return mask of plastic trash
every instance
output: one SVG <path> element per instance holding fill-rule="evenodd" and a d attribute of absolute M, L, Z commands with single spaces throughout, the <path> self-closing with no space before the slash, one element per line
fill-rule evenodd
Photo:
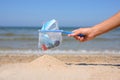
<path fill-rule="evenodd" d="M 46 50 L 59 46 L 62 41 L 62 36 L 61 32 L 56 32 L 58 33 L 52 32 L 45 32 L 48 31 L 55 30 L 59 30 L 59 28 L 57 24 L 57 22 L 54 18 L 53 20 L 46 22 L 48 23 L 43 24 L 43 25 L 41 29 L 40 31 L 39 29 L 39 38 L 38 47 L 42 50 Z"/>
<path fill-rule="evenodd" d="M 39 30 L 39 44 L 38 45 L 41 50 L 45 50 L 53 48 L 59 46 L 62 41 L 62 33 L 65 34 L 71 34 L 72 32 L 61 30 L 60 31 L 56 20 L 54 18 L 53 20 L 49 21 L 42 26 L 41 30 Z M 80 34 L 77 36 L 84 37 L 86 36 L 84 34 Z"/>

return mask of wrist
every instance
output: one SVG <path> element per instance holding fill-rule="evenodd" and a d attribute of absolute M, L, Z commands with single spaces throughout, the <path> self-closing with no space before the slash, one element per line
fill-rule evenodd
<path fill-rule="evenodd" d="M 101 30 L 99 25 L 97 25 L 91 28 L 92 32 L 91 35 L 95 37 L 101 34 L 102 30 Z"/>

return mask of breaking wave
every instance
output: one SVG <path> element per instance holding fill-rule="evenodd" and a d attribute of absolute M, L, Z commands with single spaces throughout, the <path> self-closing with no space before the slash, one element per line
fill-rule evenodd
<path fill-rule="evenodd" d="M 76 50 L 78 51 L 70 50 L 50 50 L 46 51 L 34 50 L 0 50 L 0 54 L 120 54 L 120 51 L 113 51 L 115 50 L 111 51 L 109 50 L 99 51 L 95 51 L 81 50 Z"/>

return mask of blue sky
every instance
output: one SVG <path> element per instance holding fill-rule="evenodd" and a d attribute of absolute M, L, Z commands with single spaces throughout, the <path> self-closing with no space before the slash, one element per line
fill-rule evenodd
<path fill-rule="evenodd" d="M 55 19 L 58 21 L 60 26 L 92 26 L 97 24 L 108 18 L 113 15 L 119 11 L 120 11 L 120 0 L 0 0 L 0 26 L 39 26 L 43 23 L 54 18 Z"/>

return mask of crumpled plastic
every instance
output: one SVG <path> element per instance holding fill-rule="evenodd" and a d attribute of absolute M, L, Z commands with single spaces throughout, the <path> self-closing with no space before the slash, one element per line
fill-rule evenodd
<path fill-rule="evenodd" d="M 57 32 L 41 32 L 41 30 L 57 30 L 60 28 L 56 25 L 56 23 L 57 25 L 56 20 L 55 21 L 54 19 L 50 21 L 43 25 L 42 29 L 40 30 L 39 31 L 39 40 L 38 44 L 39 42 L 38 47 L 42 50 L 46 50 L 59 46 L 62 40 L 62 36 L 61 33 Z"/>
<path fill-rule="evenodd" d="M 60 41 L 58 40 L 53 40 L 45 33 L 40 33 L 40 48 L 43 50 L 45 50 L 53 48 L 60 45 Z"/>

